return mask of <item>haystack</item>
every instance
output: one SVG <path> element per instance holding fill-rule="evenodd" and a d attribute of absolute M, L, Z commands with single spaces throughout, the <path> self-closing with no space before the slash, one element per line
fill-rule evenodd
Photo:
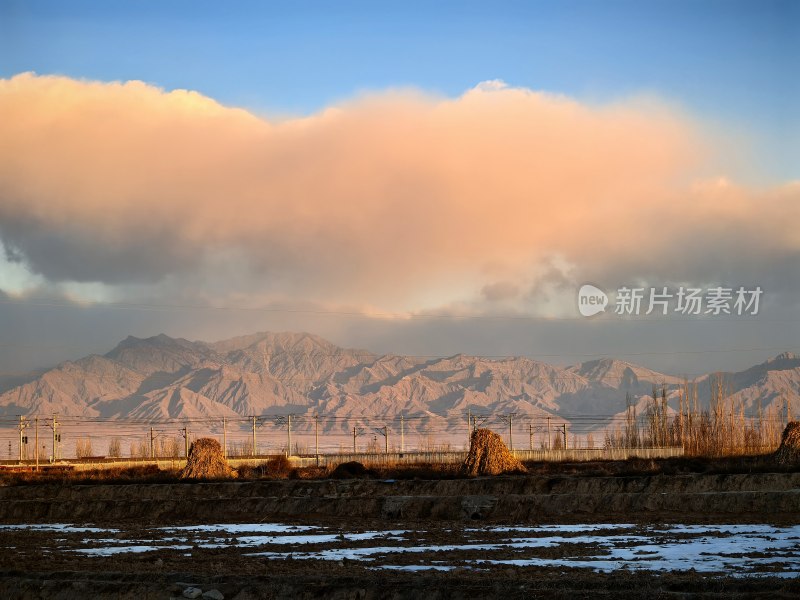
<path fill-rule="evenodd" d="M 476 429 L 471 436 L 469 453 L 461 468 L 462 473 L 473 476 L 478 475 L 495 475 L 508 472 L 526 472 L 525 468 L 519 460 L 514 457 L 508 449 L 499 435 L 487 429 Z"/>
<path fill-rule="evenodd" d="M 791 421 L 786 426 L 783 432 L 780 445 L 774 456 L 777 463 L 780 464 L 792 465 L 800 463 L 800 421 Z"/>
<path fill-rule="evenodd" d="M 188 457 L 187 464 L 181 474 L 181 478 L 208 479 L 232 477 L 233 471 L 228 465 L 224 457 L 220 443 L 214 438 L 199 438 L 191 444 Z"/>

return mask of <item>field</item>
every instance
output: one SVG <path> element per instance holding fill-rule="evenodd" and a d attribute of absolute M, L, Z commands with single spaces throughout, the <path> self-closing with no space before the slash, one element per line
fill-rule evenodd
<path fill-rule="evenodd" d="M 402 465 L 374 467 L 352 478 L 337 478 L 331 468 L 296 468 L 281 459 L 242 470 L 237 480 L 187 482 L 178 480 L 178 472 L 146 468 L 73 472 L 5 473 L 0 495 L 1 574 L 4 597 L 37 598 L 179 598 L 186 587 L 218 591 L 226 598 L 452 598 L 602 595 L 633 598 L 680 595 L 790 597 L 800 594 L 800 469 L 776 466 L 763 456 L 715 460 L 685 458 L 567 463 L 527 463 L 528 474 L 467 478 L 449 465 Z"/>

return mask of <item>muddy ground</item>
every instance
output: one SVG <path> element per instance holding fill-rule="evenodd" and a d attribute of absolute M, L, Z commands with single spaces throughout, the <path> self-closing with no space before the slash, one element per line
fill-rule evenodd
<path fill-rule="evenodd" d="M 194 483 L 132 479 L 123 482 L 62 480 L 10 482 L 0 488 L 0 524 L 61 523 L 86 524 L 117 529 L 120 536 L 136 540 L 148 528 L 186 524 L 235 523 L 278 523 L 311 524 L 334 531 L 350 532 L 399 528 L 413 533 L 424 530 L 427 542 L 447 544 L 463 537 L 465 528 L 492 524 L 597 523 L 768 523 L 791 526 L 800 523 L 800 472 L 740 469 L 669 472 L 626 472 L 610 474 L 604 469 L 548 468 L 546 473 L 482 478 L 417 478 L 372 478 L 348 480 L 316 479 L 283 479 Z M 640 572 L 625 569 L 602 574 L 585 568 L 498 565 L 462 566 L 446 572 L 377 570 L 367 562 L 249 556 L 251 549 L 234 546 L 210 548 L 190 539 L 187 549 L 165 548 L 144 552 L 95 556 L 75 551 L 86 544 L 86 534 L 0 529 L 0 595 L 4 598 L 179 598 L 189 583 L 206 592 L 215 588 L 226 598 L 397 598 L 576 597 L 642 598 L 687 596 L 788 598 L 800 596 L 800 585 L 794 573 L 764 571 L 756 577 L 735 572 L 701 573 L 688 571 Z M 452 562 L 477 558 L 451 552 L 446 558 Z M 579 553 L 587 550 L 565 544 L 558 552 Z M 503 549 L 492 551 L 502 558 Z"/>
<path fill-rule="evenodd" d="M 4 532 L 4 544 L 14 549 L 0 554 L 3 598 L 179 598 L 188 586 L 207 592 L 217 590 L 225 598 L 449 598 L 603 597 L 615 598 L 682 597 L 689 594 L 718 598 L 737 597 L 788 598 L 800 595 L 800 582 L 794 577 L 786 578 L 778 566 L 767 567 L 755 575 L 736 577 L 736 573 L 702 573 L 682 571 L 667 573 L 638 572 L 627 569 L 602 574 L 586 568 L 550 568 L 487 564 L 474 561 L 518 557 L 520 553 L 504 546 L 489 552 L 480 549 L 391 555 L 388 561 L 394 567 L 447 561 L 457 567 L 445 573 L 428 570 L 403 572 L 379 569 L 387 560 L 379 554 L 374 561 L 296 559 L 286 555 L 287 544 L 245 545 L 236 543 L 218 548 L 202 547 L 209 538 L 199 533 L 180 540 L 180 546 L 146 552 L 95 556 L 78 553 L 76 549 L 107 547 L 107 541 L 82 533 L 69 534 L 22 531 Z M 388 544 L 446 544 L 468 537 L 463 524 L 447 522 L 414 535 L 413 529 L 403 542 L 379 541 Z M 330 524 L 333 530 L 342 532 L 342 542 L 302 544 L 302 550 L 311 553 L 344 544 L 344 533 L 388 526 L 386 521 Z M 524 554 L 553 559 L 597 550 L 582 544 L 567 544 L 553 548 L 539 548 Z M 115 545 L 135 542 L 149 533 L 132 525 L 112 535 Z M 258 556 L 258 552 L 280 551 L 281 557 Z M 348 546 L 357 549 L 370 541 L 349 541 Z"/>
<path fill-rule="evenodd" d="M 508 476 L 436 480 L 280 480 L 183 483 L 121 484 L 106 483 L 29 485 L 0 487 L 0 522 L 90 522 L 99 523 L 136 521 L 151 524 L 186 522 L 251 522 L 261 519 L 283 519 L 296 517 L 345 519 L 366 518 L 419 521 L 468 519 L 518 523 L 632 519 L 639 521 L 692 519 L 696 521 L 749 522 L 792 522 L 800 509 L 800 473 L 759 473 L 755 474 L 707 474 L 600 477 L 568 476 Z"/>

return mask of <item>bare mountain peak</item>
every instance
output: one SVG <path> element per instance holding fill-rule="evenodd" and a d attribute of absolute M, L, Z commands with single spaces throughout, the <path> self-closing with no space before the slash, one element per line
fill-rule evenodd
<path fill-rule="evenodd" d="M 230 338 L 213 343 L 209 345 L 216 350 L 225 353 L 255 347 L 268 348 L 277 351 L 334 351 L 343 349 L 317 335 L 301 332 L 258 332 L 258 333 Z"/>
<path fill-rule="evenodd" d="M 622 367 L 623 368 L 631 366 L 629 362 L 618 359 L 606 357 L 582 362 L 578 366 L 585 369 L 609 369 Z"/>
<path fill-rule="evenodd" d="M 580 363 L 567 370 L 593 381 L 600 381 L 616 387 L 620 385 L 627 387 L 643 382 L 650 383 L 678 383 L 678 378 L 668 375 L 619 359 L 605 357 Z"/>
<path fill-rule="evenodd" d="M 181 338 L 173 338 L 163 333 L 154 336 L 143 338 L 130 335 L 123 340 L 111 351 L 106 356 L 110 355 L 118 351 L 136 348 L 169 348 L 173 347 L 192 348 L 202 345 L 202 342 L 194 342 Z"/>
<path fill-rule="evenodd" d="M 138 338 L 134 336 L 129 336 L 108 353 L 104 357 L 118 362 L 132 369 L 147 374 L 158 372 L 173 372 L 210 360 L 216 360 L 216 353 L 202 342 L 194 342 L 181 338 L 172 338 L 163 333 L 158 335 L 146 338 Z"/>
<path fill-rule="evenodd" d="M 780 354 L 768 360 L 763 364 L 770 365 L 774 365 L 775 363 L 794 362 L 798 363 L 800 366 L 800 357 L 794 353 L 788 351 Z"/>
<path fill-rule="evenodd" d="M 94 415 L 112 418 L 158 418 L 267 414 L 308 410 L 344 419 L 378 410 L 387 414 L 427 415 L 434 420 L 466 412 L 468 407 L 499 413 L 612 415 L 624 409 L 626 392 L 638 401 L 652 393 L 652 384 L 666 383 L 673 391 L 682 380 L 619 359 L 599 358 L 566 368 L 524 357 L 484 357 L 459 354 L 440 358 L 383 354 L 343 348 L 313 334 L 292 332 L 262 332 L 209 344 L 161 335 L 144 338 L 129 336 L 104 356 L 91 356 L 65 363 L 37 378 L 0 393 L 0 415 L 51 412 Z M 766 404 L 786 394 L 800 393 L 800 359 L 788 352 L 731 377 L 731 392 L 738 394 L 750 411 L 762 399 Z M 700 388 L 701 402 L 707 403 L 707 385 Z"/>

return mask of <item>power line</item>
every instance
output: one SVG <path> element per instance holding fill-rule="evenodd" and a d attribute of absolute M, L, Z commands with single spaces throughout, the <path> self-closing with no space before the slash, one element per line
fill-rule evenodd
<path fill-rule="evenodd" d="M 555 381 L 572 381 L 602 384 L 602 380 L 620 381 L 630 377 L 625 375 L 604 375 L 599 379 L 594 379 L 576 373 L 567 375 L 556 375 L 548 376 L 537 374 L 526 377 L 512 377 L 500 375 L 495 375 L 494 380 L 499 383 L 508 382 L 516 383 L 521 382 L 529 382 L 532 387 L 545 388 L 540 384 Z M 270 381 L 282 383 L 330 383 L 327 375 L 319 378 L 297 377 L 279 377 L 263 373 L 244 371 L 243 374 L 258 375 L 268 375 Z M 672 386 L 682 385 L 684 377 L 665 375 L 663 379 L 650 380 L 639 377 L 640 385 L 645 386 L 651 384 L 659 387 L 663 385 Z M 109 380 L 119 380 L 119 375 L 108 375 L 92 374 L 87 377 L 83 377 L 82 382 L 90 379 Z M 162 389 L 170 388 L 179 383 L 179 380 L 191 376 L 184 374 L 176 376 L 164 385 Z M 446 379 L 433 381 L 437 383 L 447 382 L 452 384 L 465 383 L 460 379 Z M 403 376 L 394 376 L 386 378 L 399 380 L 415 378 L 416 373 Z M 383 380 L 362 384 L 362 387 L 367 387 L 383 385 Z M 624 389 L 618 390 L 611 388 L 601 388 L 596 390 L 585 390 L 590 391 L 624 392 Z M 690 384 L 695 383 L 697 379 L 703 378 L 714 373 L 710 373 L 687 379 Z M 467 378 L 473 380 L 480 380 L 482 375 L 475 375 Z M 343 386 L 348 385 L 349 381 L 335 383 Z M 472 389 L 467 381 L 464 389 Z M 393 397 L 389 394 L 382 397 L 388 399 Z M 198 392 L 184 386 L 179 386 L 192 391 Z M 377 392 L 362 392 L 371 395 Z M 11 375 L 0 373 L 2 377 Z M 57 371 L 54 369 L 45 373 Z M 15 387 L 21 387 L 27 384 L 23 384 Z M 133 389 L 131 395 L 137 392 Z M 434 379 L 427 376 L 426 379 Z"/>
<path fill-rule="evenodd" d="M 460 360 L 486 360 L 497 362 L 529 361 L 535 363 L 540 363 L 533 356 L 549 358 L 592 357 L 613 359 L 620 356 L 674 355 L 743 352 L 777 352 L 798 351 L 798 347 L 745 347 L 692 350 L 598 353 L 542 354 L 520 356 L 516 355 L 474 355 L 470 354 L 438 355 L 422 355 L 378 354 L 367 352 L 361 353 L 344 349 L 340 352 L 325 353 L 321 352 L 266 354 L 263 358 L 290 357 L 327 358 L 338 357 L 369 358 L 372 362 L 349 366 L 361 366 L 368 367 L 393 359 L 415 359 L 440 362 Z M 89 356 L 66 362 L 50 369 L 23 372 L 17 371 L 0 372 L 0 377 L 15 377 L 38 376 L 61 369 L 66 365 L 80 367 L 77 362 Z M 243 373 L 268 374 L 271 379 L 282 381 L 319 381 L 327 375 L 318 378 L 304 377 L 291 377 L 281 378 L 271 374 L 258 371 L 249 371 L 224 360 L 217 364 L 221 367 L 226 365 L 241 369 Z M 137 373 L 145 377 L 151 376 L 105 355 L 100 357 L 113 362 L 126 370 Z M 584 376 L 577 372 L 566 377 L 556 376 L 547 379 L 571 379 Z M 546 367 L 562 370 L 567 370 L 578 365 L 563 367 L 542 363 Z M 109 375 L 91 374 L 95 378 L 117 378 L 117 375 Z M 434 366 L 436 362 L 426 365 L 413 365 L 421 370 Z M 610 379 L 626 377 L 607 374 L 602 377 Z M 14 348 L 14 344 L 0 344 L 0 347 Z M 659 374 L 669 378 L 679 377 L 663 374 Z M 195 363 L 188 363 L 184 366 L 191 366 Z M 388 378 L 400 376 L 399 373 Z M 640 367 L 651 371 L 647 367 Z"/>
<path fill-rule="evenodd" d="M 396 313 L 388 312 L 264 306 L 256 307 L 225 305 L 209 305 L 178 303 L 108 302 L 98 302 L 81 304 L 55 301 L 51 299 L 30 297 L 23 300 L 7 299 L 0 299 L 0 304 L 20 306 L 71 308 L 85 309 L 87 304 L 97 308 L 107 308 L 117 310 L 164 311 L 185 310 L 276 313 L 297 314 L 308 314 L 326 316 L 342 316 L 372 319 L 380 318 L 389 319 L 438 319 L 445 320 L 518 321 L 559 322 L 564 321 L 585 322 L 586 318 L 581 316 L 569 317 L 542 316 L 514 314 L 498 315 L 462 315 L 439 313 L 409 312 Z M 640 316 L 615 319 L 594 319 L 591 323 L 628 323 L 661 322 L 677 323 L 750 322 L 747 318 L 698 315 L 692 315 L 699 318 L 682 319 Z M 758 319 L 759 323 L 773 322 L 777 323 L 790 322 L 798 322 L 800 319 Z"/>
<path fill-rule="evenodd" d="M 494 360 L 506 360 L 525 359 L 536 361 L 535 357 L 552 358 L 587 357 L 603 357 L 667 355 L 769 351 L 775 352 L 792 351 L 799 349 L 794 347 L 777 346 L 779 347 L 733 347 L 692 350 L 645 351 L 623 352 L 588 352 L 513 354 L 468 354 L 464 353 L 446 354 L 411 354 L 379 353 L 367 351 L 358 351 L 345 348 L 335 352 L 324 352 L 314 351 L 306 353 L 296 353 L 290 352 L 268 355 L 270 357 L 283 356 L 338 357 L 347 355 L 356 357 L 371 358 L 376 360 L 397 358 L 420 359 L 437 359 L 444 360 L 460 358 L 470 358 Z M 34 349 L 47 350 L 69 348 L 83 348 L 82 344 L 31 344 L 1 343 L 0 348 L 17 349 Z M 207 345 L 210 351 L 215 352 L 212 343 Z M 236 351 L 246 350 L 248 348 L 241 348 Z M 201 345 L 205 342 L 193 342 Z M 147 341 L 146 337 L 141 341 Z M 222 355 L 227 354 L 218 352 Z M 75 362 L 79 359 L 69 362 Z"/>
<path fill-rule="evenodd" d="M 224 417 L 230 426 L 237 423 L 249 425 L 254 417 L 262 424 L 270 424 L 279 430 L 285 425 L 285 420 L 290 413 L 294 424 L 313 424 L 317 418 L 322 423 L 350 423 L 359 422 L 367 424 L 376 423 L 403 422 L 408 423 L 434 421 L 459 423 L 464 420 L 464 414 L 432 415 L 409 414 L 405 412 L 391 415 L 376 415 L 344 416 L 294 412 L 268 414 L 206 417 L 200 418 L 135 419 L 76 415 L 58 415 L 58 428 L 88 425 L 109 425 L 135 427 L 148 426 L 172 427 L 186 425 L 220 425 Z M 522 420 L 535 420 L 550 417 L 573 421 L 604 422 L 610 420 L 623 420 L 627 419 L 624 408 L 616 413 L 585 413 L 577 414 L 540 410 L 534 414 L 514 413 Z M 498 411 L 480 412 L 472 408 L 470 413 L 488 423 L 494 418 L 507 417 L 508 413 Z M 38 414 L 0 416 L 0 425 L 18 426 L 20 415 L 29 420 Z M 41 423 L 47 424 L 52 422 L 52 416 L 39 416 Z"/>

